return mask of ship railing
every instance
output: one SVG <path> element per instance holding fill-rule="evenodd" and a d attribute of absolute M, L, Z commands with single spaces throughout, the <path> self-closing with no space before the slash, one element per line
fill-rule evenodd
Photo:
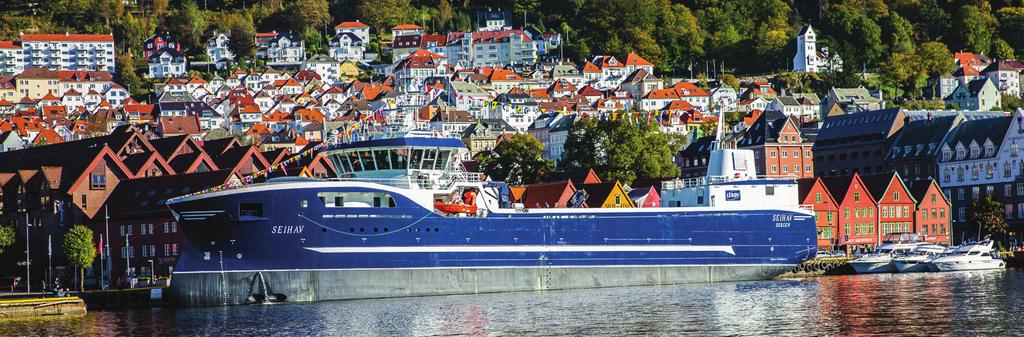
<path fill-rule="evenodd" d="M 706 176 L 672 180 L 663 182 L 663 189 L 676 189 L 700 187 L 716 184 L 737 181 L 762 180 L 794 180 L 798 178 L 794 175 L 758 175 L 753 178 L 730 176 Z"/>
<path fill-rule="evenodd" d="M 377 184 L 399 188 L 408 189 L 424 189 L 445 190 L 449 189 L 458 183 L 475 183 L 481 181 L 479 173 L 469 172 L 451 172 L 453 173 L 443 175 L 436 179 L 417 177 L 385 178 L 329 178 L 330 181 L 356 182 Z"/>

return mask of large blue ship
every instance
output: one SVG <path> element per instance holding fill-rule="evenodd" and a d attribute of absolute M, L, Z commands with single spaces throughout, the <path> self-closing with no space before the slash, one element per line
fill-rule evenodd
<path fill-rule="evenodd" d="M 173 274 L 170 292 L 178 304 L 189 306 L 228 305 L 277 300 L 306 301 L 583 288 L 771 279 L 814 255 L 816 248 L 816 231 L 812 212 L 798 206 L 795 180 L 755 177 L 752 153 L 736 150 L 715 150 L 707 178 L 667 182 L 663 188 L 663 208 L 527 208 L 509 201 L 509 189 L 503 182 L 481 181 L 481 175 L 463 171 L 458 159 L 466 149 L 459 139 L 407 135 L 332 146 L 327 154 L 344 179 L 285 178 L 172 199 L 167 202 L 180 223 L 185 239 L 184 249 Z"/>

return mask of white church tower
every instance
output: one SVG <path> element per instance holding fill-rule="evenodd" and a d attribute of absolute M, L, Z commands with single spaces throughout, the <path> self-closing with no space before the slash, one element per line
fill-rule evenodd
<path fill-rule="evenodd" d="M 793 59 L 793 71 L 802 72 L 819 72 L 820 61 L 817 56 L 816 39 L 816 35 L 811 26 L 807 24 L 799 33 L 796 40 L 796 53 Z"/>

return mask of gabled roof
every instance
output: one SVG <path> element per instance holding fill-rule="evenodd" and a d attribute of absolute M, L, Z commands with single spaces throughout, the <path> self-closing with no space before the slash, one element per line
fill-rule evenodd
<path fill-rule="evenodd" d="M 575 192 L 576 188 L 571 181 L 559 181 L 561 182 L 541 183 L 537 183 L 524 186 L 525 190 L 522 202 L 526 208 L 543 207 L 555 207 L 567 189 L 570 193 Z"/>
<path fill-rule="evenodd" d="M 342 22 L 335 26 L 335 28 L 350 29 L 359 29 L 364 28 L 368 29 L 370 27 L 367 25 L 362 23 L 357 20 L 358 21 L 350 22 Z"/>
<path fill-rule="evenodd" d="M 842 203 L 849 189 L 853 183 L 854 175 L 848 175 L 846 176 L 836 176 L 822 177 L 820 178 L 829 192 L 831 193 L 836 203 Z"/>
<path fill-rule="evenodd" d="M 635 53 L 631 52 L 627 56 L 625 62 L 625 66 L 654 66 L 646 60 Z"/>

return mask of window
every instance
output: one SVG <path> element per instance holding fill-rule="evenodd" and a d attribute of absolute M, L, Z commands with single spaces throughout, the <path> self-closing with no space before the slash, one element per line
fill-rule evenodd
<path fill-rule="evenodd" d="M 775 194 L 774 191 L 774 186 L 766 186 L 765 189 L 765 194 L 768 196 L 772 196 Z"/>
<path fill-rule="evenodd" d="M 815 203 L 820 203 L 822 202 L 822 198 L 821 193 L 816 193 L 815 196 Z"/>
<path fill-rule="evenodd" d="M 1013 208 L 1013 204 L 1005 204 L 1004 207 L 1004 218 L 1007 219 L 1012 219 L 1014 210 Z"/>
<path fill-rule="evenodd" d="M 844 219 L 849 219 L 850 215 L 850 209 L 848 208 L 844 208 Z"/>
<path fill-rule="evenodd" d="M 90 175 L 90 189 L 105 189 L 106 185 L 106 177 L 104 171 L 99 173 L 94 173 Z"/>
<path fill-rule="evenodd" d="M 178 245 L 175 243 L 173 243 L 172 246 L 172 254 L 173 256 L 177 256 L 178 254 Z"/>
<path fill-rule="evenodd" d="M 172 221 L 171 224 L 171 232 L 173 233 L 177 233 L 178 231 L 177 223 L 176 221 Z"/>
<path fill-rule="evenodd" d="M 854 200 L 855 202 L 859 202 L 860 200 L 860 194 L 859 192 L 855 192 L 854 195 Z"/>
<path fill-rule="evenodd" d="M 170 244 L 166 244 L 165 242 L 164 247 L 164 256 L 170 256 Z"/>
<path fill-rule="evenodd" d="M 86 194 L 82 194 L 81 197 L 81 202 L 83 210 L 88 208 L 87 203 L 87 196 Z"/>
<path fill-rule="evenodd" d="M 786 151 L 781 151 L 781 157 L 784 158 L 788 158 L 788 152 Z"/>
<path fill-rule="evenodd" d="M 776 158 L 776 153 L 775 151 L 771 151 L 770 154 L 770 158 Z"/>
<path fill-rule="evenodd" d="M 958 210 L 958 217 L 959 221 L 965 221 L 966 217 L 966 207 L 960 207 Z"/>
<path fill-rule="evenodd" d="M 978 186 L 974 186 L 973 188 L 972 186 L 972 197 L 975 201 L 976 200 L 980 198 L 980 189 Z"/>

